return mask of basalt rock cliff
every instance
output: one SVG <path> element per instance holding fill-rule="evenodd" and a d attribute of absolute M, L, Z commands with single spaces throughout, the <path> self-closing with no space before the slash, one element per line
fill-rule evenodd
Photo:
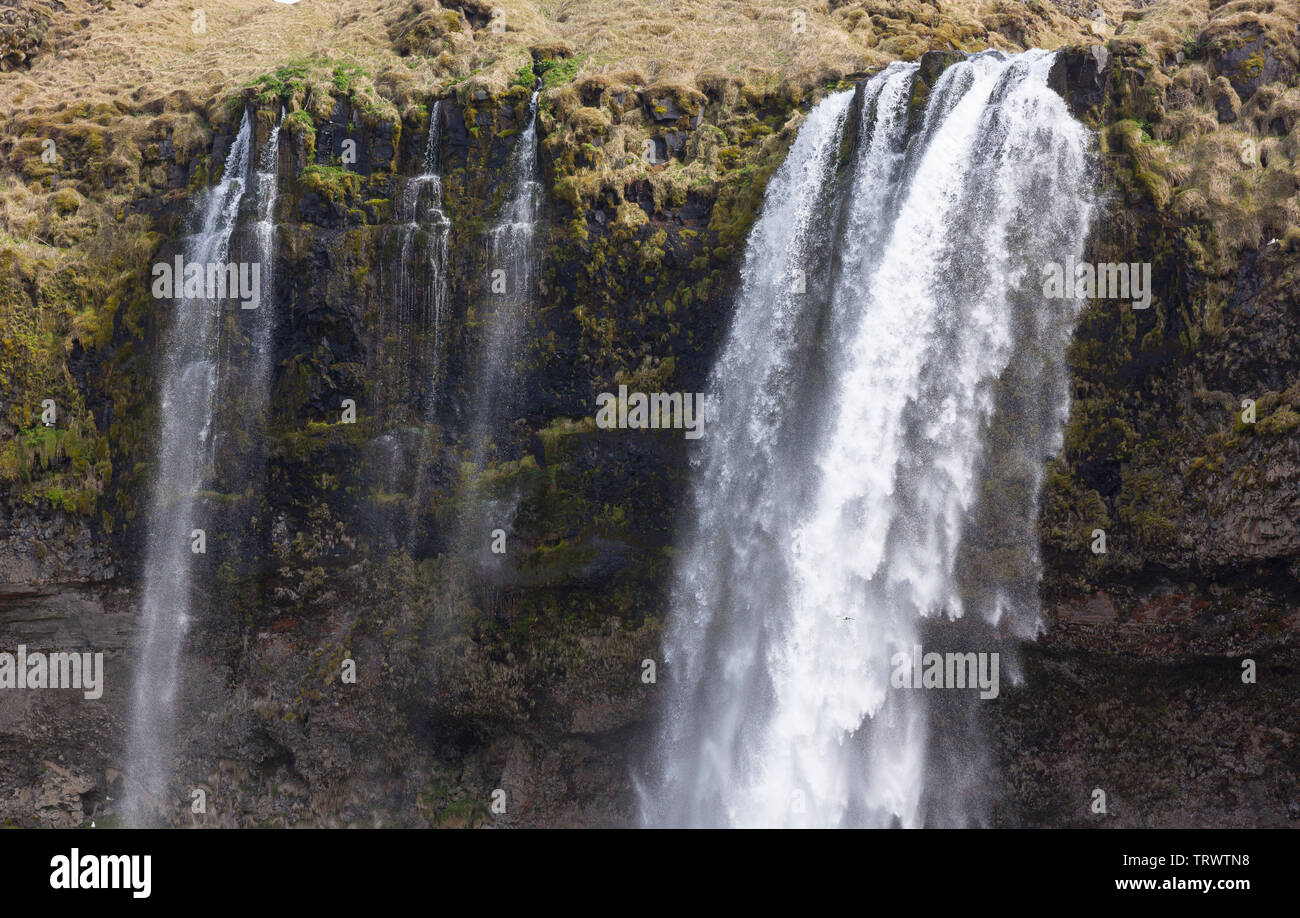
<path fill-rule="evenodd" d="M 336 21 L 312 23 L 346 52 L 303 44 L 256 46 L 238 72 L 221 69 L 187 12 L 161 0 L 137 5 L 177 30 L 211 71 L 178 87 L 122 82 L 119 92 L 80 102 L 61 81 L 79 61 L 95 60 L 74 16 L 136 23 L 110 4 L 0 2 L 4 93 L 12 98 L 0 127 L 0 648 L 84 649 L 105 652 L 105 695 L 94 702 L 77 694 L 6 692 L 0 697 L 0 816 L 8 825 L 105 825 L 117 819 L 165 310 L 150 294 L 149 269 L 177 252 L 193 193 L 221 172 L 242 116 L 252 117 L 259 148 L 283 117 L 273 291 L 277 311 L 263 487 L 219 460 L 241 448 L 238 398 L 217 408 L 235 433 L 218 447 L 212 488 L 202 495 L 211 526 L 197 579 L 204 584 L 183 660 L 174 824 L 471 826 L 627 825 L 635 822 L 634 771 L 657 703 L 642 661 L 655 659 L 689 472 L 689 443 L 680 430 L 612 437 L 593 423 L 596 394 L 626 384 L 631 390 L 700 392 L 726 327 L 746 234 L 807 109 L 829 91 L 856 85 L 893 59 L 920 59 L 913 112 L 945 68 L 967 52 L 1060 47 L 1051 82 L 1097 137 L 1097 180 L 1105 195 L 1088 256 L 1095 262 L 1150 263 L 1154 302 L 1134 311 L 1126 302 L 1093 301 L 1083 314 L 1069 353 L 1073 407 L 1037 519 L 1044 573 L 1044 633 L 1023 648 L 1025 683 L 1007 689 L 985 714 L 998 758 L 995 823 L 1040 826 L 1292 825 L 1300 818 L 1300 14 L 1273 0 L 1078 3 L 826 2 L 792 29 L 792 11 L 764 5 L 687 3 L 688 20 L 616 17 L 597 5 L 508 3 L 502 29 L 487 3 L 346 4 Z M 536 237 L 537 287 L 508 392 L 492 404 L 487 447 L 471 446 L 476 360 L 492 290 L 485 239 L 507 193 L 509 156 L 537 87 L 542 220 Z M 446 361 L 427 412 L 414 371 L 400 288 L 403 190 L 439 129 L 443 206 L 449 222 L 445 309 Z M 252 41 L 264 4 L 233 0 L 209 11 L 210 42 Z M 456 544 L 471 493 L 509 547 L 466 557 Z M 724 18 L 734 49 L 696 44 L 709 12 Z M 207 813 L 192 814 L 184 788 L 206 788 Z M 991 511 L 1015 475 L 990 476 Z M 1090 811 L 1093 788 L 1107 792 L 1108 815 Z M 338 678 L 343 659 L 356 661 L 357 684 Z M 495 789 L 509 800 L 505 814 L 489 810 Z M 356 423 L 344 423 L 343 401 L 359 405 Z"/>

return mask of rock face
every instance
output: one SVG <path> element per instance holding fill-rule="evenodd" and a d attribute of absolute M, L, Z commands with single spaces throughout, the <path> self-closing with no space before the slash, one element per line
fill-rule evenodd
<path fill-rule="evenodd" d="M 527 120 L 529 85 L 494 94 L 468 84 L 442 104 L 444 200 L 451 223 L 445 371 L 428 414 L 404 397 L 424 383 L 397 369 L 402 218 L 392 212 L 406 181 L 420 170 L 431 108 L 386 122 L 343 93 L 318 117 L 287 122 L 274 299 L 279 308 L 264 492 L 217 471 L 206 511 L 228 543 L 201 561 L 204 592 L 182 663 L 186 675 L 170 822 L 179 825 L 627 825 L 636 821 L 632 774 L 656 700 L 641 664 L 655 658 L 690 454 L 678 431 L 614 438 L 590 424 L 597 393 L 614 389 L 700 391 L 727 320 L 737 259 L 771 173 L 812 97 L 718 82 L 691 91 L 586 79 L 544 99 L 539 119 L 545 203 L 538 241 L 540 295 L 530 308 L 512 397 L 500 399 L 479 469 L 464 471 L 489 273 L 484 236 L 503 201 L 510 152 Z M 1041 516 L 1046 632 L 1023 650 L 1025 679 L 984 714 L 999 768 L 994 822 L 1007 825 L 1287 825 L 1300 817 L 1296 575 L 1300 573 L 1300 328 L 1293 209 L 1261 207 L 1260 239 L 1241 245 L 1194 173 L 1184 181 L 1146 129 L 1181 144 L 1212 123 L 1253 127 L 1271 164 L 1251 174 L 1281 202 L 1295 200 L 1295 68 L 1269 35 L 1245 34 L 1236 46 L 1214 31 L 1191 56 L 1159 66 L 1122 40 L 1062 51 L 1050 79 L 1078 115 L 1099 131 L 1099 180 L 1112 192 L 1090 253 L 1096 261 L 1152 264 L 1155 304 L 1145 313 L 1098 301 L 1085 310 L 1071 354 L 1075 404 L 1062 454 L 1053 460 Z M 10 495 L 0 501 L 0 645 L 104 652 L 107 687 L 97 701 L 66 692 L 0 693 L 0 821 L 20 825 L 112 824 L 121 789 L 142 534 L 162 316 L 139 289 L 123 295 L 103 328 L 77 337 L 71 374 L 111 452 L 98 514 Z M 213 120 L 204 154 L 188 159 L 167 137 L 146 155 L 164 181 L 125 208 L 158 228 L 163 259 L 180 231 L 188 189 L 218 172 L 235 130 L 230 118 Z M 466 562 L 458 545 L 467 473 L 499 507 L 509 548 L 503 559 Z M 49 474 L 81 476 L 99 458 L 68 448 L 42 460 Z M 925 54 L 912 113 L 957 51 Z M 262 142 L 285 99 L 253 104 Z M 342 398 L 361 406 L 359 424 L 339 423 Z M 391 488 L 374 474 L 379 455 L 393 455 Z M 1091 812 L 1093 789 L 1107 792 L 1107 816 Z M 337 167 L 347 140 L 357 142 L 352 168 Z M 191 813 L 192 790 L 206 791 L 207 812 Z M 1094 529 L 1106 531 L 1107 553 L 1092 552 Z M 345 660 L 356 665 L 356 684 L 340 681 Z M 1257 682 L 1242 682 L 1244 660 L 1254 661 Z"/>
<path fill-rule="evenodd" d="M 1249 98 L 1261 85 L 1287 80 L 1295 75 L 1295 64 L 1286 60 L 1287 51 L 1272 44 L 1264 35 L 1238 37 L 1235 41 L 1215 43 L 1210 52 L 1211 73 L 1225 77 L 1240 98 Z M 1295 49 L 1290 49 L 1293 57 Z"/>
<path fill-rule="evenodd" d="M 1083 49 L 1066 49 L 1058 55 L 1049 77 L 1049 85 L 1068 101 L 1077 117 L 1083 117 L 1091 111 L 1095 111 L 1104 101 L 1107 70 L 1110 60 L 1110 53 L 1105 45 L 1096 45 Z"/>
<path fill-rule="evenodd" d="M 1100 301 L 1086 308 L 1070 355 L 1076 386 L 1064 451 L 1052 464 L 1041 523 L 1050 614 L 1046 633 L 1026 652 L 1027 684 L 991 715 L 1006 785 L 999 820 L 1008 824 L 1283 826 L 1300 817 L 1294 771 L 1297 719 L 1283 699 L 1296 690 L 1297 636 L 1296 481 L 1300 481 L 1293 401 L 1300 367 L 1292 356 L 1297 325 L 1296 251 L 1284 214 L 1295 202 L 1294 156 L 1273 161 L 1279 180 L 1260 199 L 1282 209 L 1230 242 L 1239 218 L 1232 209 L 1190 207 L 1211 175 L 1243 171 L 1270 182 L 1253 153 L 1257 143 L 1294 144 L 1293 126 L 1269 116 L 1279 92 L 1294 92 L 1295 72 L 1251 35 L 1230 37 L 1212 23 L 1189 52 L 1153 69 L 1136 47 L 1115 40 L 1100 59 L 1092 50 L 1062 52 L 1051 79 L 1079 116 L 1100 129 L 1102 182 L 1120 192 L 1100 220 L 1090 257 L 1096 262 L 1151 263 L 1157 300 L 1146 312 Z M 1168 179 L 1152 154 L 1156 138 L 1192 144 L 1198 177 Z M 1219 134 L 1236 155 L 1212 162 L 1186 137 L 1217 130 L 1217 123 L 1259 133 L 1260 141 Z M 1088 808 L 1096 787 L 1110 799 L 1105 817 Z M 1255 55 L 1252 71 L 1269 79 L 1243 78 L 1242 62 Z M 1097 531 L 1105 532 L 1105 553 L 1095 550 Z M 1130 134 L 1132 122 L 1151 126 Z"/>
<path fill-rule="evenodd" d="M 0 693 L 0 731 L 5 739 L 0 755 L 7 791 L 0 807 L 0 822 L 6 825 L 72 827 L 83 825 L 111 806 L 107 800 L 117 786 L 120 738 L 129 694 L 127 646 L 137 613 L 127 591 L 101 583 L 31 583 L 0 585 L 0 649 L 14 655 L 21 644 L 30 652 L 103 653 L 103 694 L 92 700 L 76 689 L 7 689 Z"/>
<path fill-rule="evenodd" d="M 1300 623 L 1293 600 L 1288 611 L 1264 588 L 1236 594 L 1222 587 L 1176 591 L 1168 586 L 1136 596 L 1101 593 L 1062 604 L 1052 611 L 1046 635 L 1025 650 L 1025 685 L 1011 690 L 989 716 L 1002 786 L 994 824 L 1019 825 L 1149 827 L 1294 827 L 1300 816 L 1300 784 L 1296 773 L 1297 726 L 1292 699 L 1297 691 L 1296 638 Z M 1095 790 L 1105 792 L 1106 813 L 1092 810 Z M 1246 661 L 1253 661 L 1258 682 L 1243 682 Z"/>
<path fill-rule="evenodd" d="M 761 196 L 763 171 L 725 183 L 723 206 L 695 192 L 680 195 L 653 173 L 587 208 L 581 199 L 549 194 L 536 252 L 542 293 L 529 310 L 524 361 L 493 414 L 482 470 L 504 502 L 510 550 L 499 566 L 481 569 L 459 556 L 461 466 L 471 457 L 481 312 L 491 301 L 484 233 L 497 214 L 516 137 L 527 127 L 528 89 L 496 96 L 472 89 L 440 103 L 442 198 L 453 225 L 446 268 L 445 367 L 427 414 L 410 394 L 425 388 L 418 369 L 394 359 L 398 337 L 433 331 L 402 311 L 401 285 L 434 280 L 402 273 L 404 218 L 393 213 L 406 182 L 423 168 L 429 116 L 399 125 L 367 123 L 364 112 L 342 97 L 311 128 L 292 118 L 285 130 L 273 302 L 276 314 L 265 489 L 247 489 L 233 440 L 220 440 L 203 512 L 217 550 L 196 559 L 201 590 L 186 652 L 170 823 L 181 825 L 498 825 L 617 825 L 633 821 L 627 758 L 654 686 L 641 682 L 641 661 L 655 657 L 675 508 L 687 462 L 680 431 L 617 439 L 592 428 L 595 394 L 626 380 L 633 388 L 698 390 L 723 322 L 734 251 Z M 133 631 L 144 514 L 151 444 L 147 434 L 123 444 L 105 501 L 114 525 L 92 528 L 81 517 L 5 502 L 11 520 L 0 547 L 2 646 L 104 651 L 107 689 L 98 701 L 40 692 L 0 696 L 13 789 L 0 806 L 0 818 L 18 824 L 113 824 L 123 789 L 123 730 L 129 719 Z M 151 386 L 111 399 L 101 381 L 126 352 L 158 353 L 161 315 L 137 325 L 117 324 L 107 345 L 86 355 L 86 402 L 105 405 L 104 429 L 127 411 L 151 415 Z M 672 90 L 653 118 L 667 129 L 664 155 L 697 159 L 702 94 Z M 600 113 L 573 129 L 600 140 L 602 127 L 646 117 L 633 92 L 585 91 Z M 729 162 L 735 171 L 755 156 L 770 171 L 783 143 L 748 113 L 750 138 Z M 182 175 L 219 174 L 239 119 L 215 127 L 209 157 L 178 165 Z M 541 159 L 547 188 L 561 184 L 575 164 L 562 123 L 542 138 L 565 159 Z M 141 202 L 158 225 L 178 230 L 187 203 L 176 197 Z M 793 101 L 755 100 L 767 122 L 797 116 Z M 278 114 L 275 101 L 253 112 L 259 147 Z M 237 399 L 216 409 L 222 429 L 239 429 Z M 344 397 L 362 406 L 355 426 L 337 421 Z M 336 166 L 349 140 L 357 154 L 350 170 Z M 189 810 L 195 789 L 210 801 L 205 814 Z M 356 685 L 340 681 L 344 659 L 357 668 Z M 693 313 L 689 324 L 672 317 L 672 299 Z M 507 796 L 503 813 L 488 810 L 497 789 Z M 174 243 L 165 240 L 153 259 L 169 261 Z"/>

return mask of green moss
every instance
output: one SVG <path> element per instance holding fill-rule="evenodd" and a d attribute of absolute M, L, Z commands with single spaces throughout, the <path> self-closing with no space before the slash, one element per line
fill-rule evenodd
<path fill-rule="evenodd" d="M 361 177 L 356 173 L 340 166 L 311 164 L 300 173 L 299 179 L 307 190 L 320 194 L 337 203 L 343 203 L 357 195 L 360 188 Z"/>
<path fill-rule="evenodd" d="M 1300 415 L 1289 405 L 1284 405 L 1279 409 L 1261 420 L 1255 425 L 1258 433 L 1264 436 L 1285 436 L 1296 430 L 1300 425 Z"/>
<path fill-rule="evenodd" d="M 343 447 L 358 449 L 366 442 L 370 434 L 368 425 L 364 423 L 321 422 L 311 421 L 302 429 L 281 431 L 270 438 L 271 453 L 280 458 L 302 463 L 308 462 L 315 455 Z"/>
<path fill-rule="evenodd" d="M 542 89 L 547 90 L 556 88 L 572 81 L 581 67 L 587 60 L 586 54 L 568 58 L 539 60 L 534 64 L 533 71 L 542 82 Z"/>
<path fill-rule="evenodd" d="M 1124 489 L 1118 503 L 1119 518 L 1139 548 L 1146 553 L 1158 554 L 1176 546 L 1179 529 L 1175 521 L 1179 516 L 1182 494 L 1176 493 L 1177 486 L 1168 473 L 1168 469 L 1160 463 L 1162 455 L 1152 465 L 1129 471 Z"/>
<path fill-rule="evenodd" d="M 525 87 L 530 89 L 535 86 L 537 77 L 532 66 L 528 65 L 522 65 L 512 76 L 510 82 L 511 86 Z"/>
<path fill-rule="evenodd" d="M 391 218 L 393 207 L 393 198 L 372 198 L 364 202 L 367 212 L 367 223 L 380 224 L 388 222 Z M 364 272 L 359 276 L 364 277 L 369 270 L 369 264 L 360 264 L 358 270 Z"/>
<path fill-rule="evenodd" d="M 586 418 L 576 421 L 565 418 L 556 418 L 537 433 L 543 444 L 543 452 L 547 466 L 552 466 L 568 460 L 570 454 L 567 442 L 573 436 L 592 432 L 595 428 L 594 419 Z"/>
<path fill-rule="evenodd" d="M 307 162 L 311 162 L 315 159 L 317 130 L 311 113 L 305 109 L 297 109 L 286 117 L 285 126 L 291 135 L 300 138 L 304 157 Z"/>
<path fill-rule="evenodd" d="M 270 73 L 257 77 L 245 84 L 245 88 L 253 90 L 254 96 L 259 103 L 265 105 L 287 98 L 291 98 L 304 92 L 308 71 L 313 62 L 309 59 L 298 59 L 283 66 Z"/>
<path fill-rule="evenodd" d="M 366 77 L 370 75 L 366 70 L 354 64 L 342 63 L 334 67 L 332 73 L 332 82 L 336 88 L 345 93 L 350 93 L 354 82 L 359 77 Z"/>
<path fill-rule="evenodd" d="M 81 195 L 74 188 L 66 187 L 56 192 L 51 198 L 51 203 L 56 213 L 62 216 L 73 214 L 80 208 L 82 201 Z"/>
<path fill-rule="evenodd" d="M 84 516 L 90 515 L 96 507 L 99 495 L 112 473 L 107 441 L 96 432 L 93 426 L 74 418 L 66 429 L 43 426 L 22 430 L 0 450 L 0 482 L 16 483 L 18 494 L 25 503 L 45 502 L 71 513 Z"/>
<path fill-rule="evenodd" d="M 311 114 L 307 109 L 298 109 L 288 115 L 286 119 L 286 126 L 290 128 L 294 133 L 310 132 L 315 133 L 315 124 Z"/>

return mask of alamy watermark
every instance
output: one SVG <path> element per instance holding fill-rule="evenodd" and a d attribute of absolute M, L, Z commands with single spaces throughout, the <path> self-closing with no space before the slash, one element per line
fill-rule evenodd
<path fill-rule="evenodd" d="M 1133 309 L 1145 309 L 1150 306 L 1152 287 L 1150 263 L 1077 263 L 1071 255 L 1063 265 L 1053 262 L 1045 264 L 1042 272 L 1044 297 L 1056 299 L 1131 299 Z"/>
<path fill-rule="evenodd" d="M 911 688 L 980 689 L 980 698 L 987 700 L 999 697 L 999 654 L 995 652 L 940 653 L 936 652 L 923 653 L 921 645 L 914 645 L 912 654 L 900 651 L 891 657 L 891 664 L 894 668 L 890 683 L 896 689 Z"/>
<path fill-rule="evenodd" d="M 152 275 L 155 279 L 152 288 L 153 297 L 162 299 L 203 298 L 210 300 L 236 299 L 241 301 L 241 309 L 256 309 L 260 304 L 260 263 L 214 263 L 186 262 L 179 253 L 172 264 L 161 262 L 153 265 Z"/>
<path fill-rule="evenodd" d="M 50 860 L 51 867 L 50 886 L 54 889 L 130 889 L 134 898 L 148 898 L 151 893 L 151 855 L 106 855 L 80 854 L 79 848 L 70 848 L 70 855 L 57 855 Z"/>
<path fill-rule="evenodd" d="M 686 439 L 699 439 L 703 434 L 705 401 L 703 393 L 656 393 L 628 392 L 627 385 L 620 385 L 618 393 L 602 392 L 597 397 L 596 426 L 601 429 L 684 429 Z"/>
<path fill-rule="evenodd" d="M 41 652 L 28 653 L 25 645 L 19 644 L 16 653 L 0 652 L 0 689 L 83 689 L 85 699 L 99 699 L 103 692 L 103 653 L 52 652 L 48 654 Z"/>

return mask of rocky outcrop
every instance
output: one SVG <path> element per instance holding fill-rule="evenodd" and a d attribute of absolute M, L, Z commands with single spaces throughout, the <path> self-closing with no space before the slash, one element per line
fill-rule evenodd
<path fill-rule="evenodd" d="M 1106 45 L 1094 45 L 1084 48 L 1067 48 L 1058 53 L 1049 76 L 1049 85 L 1066 100 L 1075 116 L 1082 119 L 1096 118 L 1106 96 L 1106 82 L 1111 56 Z"/>
<path fill-rule="evenodd" d="M 996 825 L 1147 828 L 1160 827 L 1294 827 L 1300 819 L 1300 783 L 1297 779 L 1300 728 L 1291 699 L 1297 691 L 1299 617 L 1293 581 L 1281 606 L 1272 583 L 1248 581 L 1189 588 L 1171 581 L 1146 591 L 1120 590 L 1076 597 L 1049 610 L 1047 633 L 1023 649 L 1025 681 L 989 706 L 988 717 L 1002 787 L 993 821 Z M 1104 793 L 1105 812 L 1094 809 L 1098 789 Z"/>

